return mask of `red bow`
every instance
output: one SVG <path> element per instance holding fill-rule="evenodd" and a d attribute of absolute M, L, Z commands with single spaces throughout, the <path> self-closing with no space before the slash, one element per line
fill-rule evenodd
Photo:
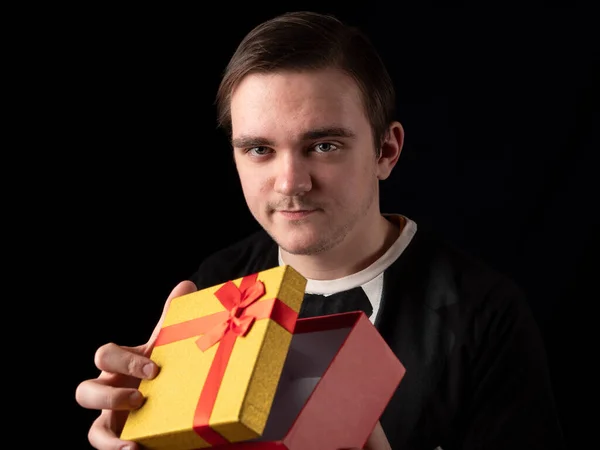
<path fill-rule="evenodd" d="M 244 279 L 239 288 L 231 281 L 224 284 L 220 289 L 215 292 L 215 295 L 229 312 L 226 319 L 214 326 L 196 341 L 199 348 L 203 351 L 205 351 L 221 340 L 226 333 L 230 332 L 238 336 L 245 336 L 257 318 L 248 307 L 264 295 L 265 291 L 264 285 L 261 281 L 257 280 L 250 284 L 244 283 Z"/>

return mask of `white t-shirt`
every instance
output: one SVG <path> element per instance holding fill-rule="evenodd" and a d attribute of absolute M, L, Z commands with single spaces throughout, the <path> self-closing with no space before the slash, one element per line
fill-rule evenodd
<path fill-rule="evenodd" d="M 371 322 L 375 324 L 379 310 L 383 286 L 383 275 L 385 270 L 399 257 L 410 242 L 417 230 L 417 224 L 407 217 L 396 214 L 386 214 L 385 217 L 399 225 L 404 221 L 404 226 L 398 238 L 381 257 L 366 268 L 358 272 L 342 278 L 331 280 L 319 280 L 307 279 L 305 293 L 328 295 L 354 288 L 358 286 L 362 286 L 373 307 L 373 313 L 370 318 Z M 284 265 L 281 254 L 281 249 L 279 249 L 279 264 Z"/>

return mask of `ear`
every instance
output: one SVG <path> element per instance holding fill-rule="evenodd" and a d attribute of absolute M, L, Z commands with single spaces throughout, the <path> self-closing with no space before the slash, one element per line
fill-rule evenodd
<path fill-rule="evenodd" d="M 403 147 L 404 137 L 404 130 L 402 126 L 399 122 L 392 122 L 389 127 L 382 144 L 377 166 L 377 177 L 381 180 L 387 179 L 391 173 L 398 160 Z"/>

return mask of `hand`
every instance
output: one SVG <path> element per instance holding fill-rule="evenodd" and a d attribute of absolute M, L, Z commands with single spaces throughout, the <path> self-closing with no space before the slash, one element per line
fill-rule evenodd
<path fill-rule="evenodd" d="M 378 421 L 373 431 L 362 450 L 392 450 L 388 441 L 384 431 L 381 425 Z M 345 449 L 348 450 L 361 450 L 357 448 L 355 449 Z"/>
<path fill-rule="evenodd" d="M 147 343 L 136 347 L 119 346 L 113 343 L 109 343 L 102 346 L 95 352 L 95 365 L 101 372 L 97 378 L 86 380 L 80 383 L 77 387 L 75 395 L 77 403 L 85 408 L 102 411 L 92 424 L 88 433 L 88 439 L 92 447 L 101 450 L 118 450 L 126 446 L 131 450 L 140 449 L 140 446 L 132 442 L 120 440 L 119 436 L 129 412 L 140 407 L 145 400 L 137 388 L 142 379 L 152 379 L 159 373 L 159 367 L 149 359 L 153 345 L 159 332 L 169 305 L 172 299 L 196 291 L 196 286 L 190 281 L 183 281 L 172 290 L 165 304 L 162 315 L 150 338 Z"/>

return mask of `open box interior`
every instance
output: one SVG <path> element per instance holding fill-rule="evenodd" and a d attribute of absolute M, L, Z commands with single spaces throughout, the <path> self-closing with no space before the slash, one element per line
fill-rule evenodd
<path fill-rule="evenodd" d="M 283 439 L 291 427 L 319 381 L 326 371 L 351 331 L 351 327 L 316 331 L 298 334 L 293 336 L 265 429 L 261 437 L 252 441 L 274 441 Z"/>

